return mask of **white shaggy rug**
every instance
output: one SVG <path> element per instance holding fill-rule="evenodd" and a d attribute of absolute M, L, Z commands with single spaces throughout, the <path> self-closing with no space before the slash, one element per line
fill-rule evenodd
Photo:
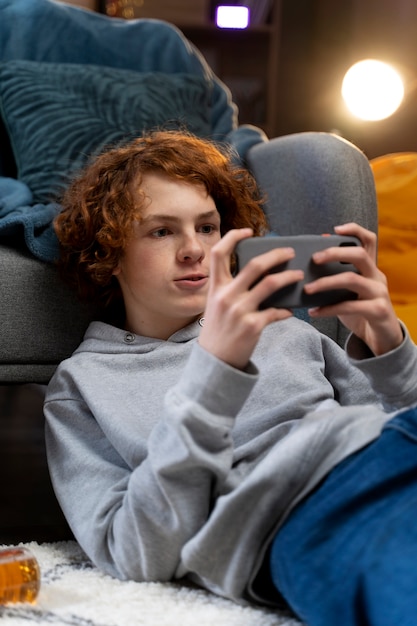
<path fill-rule="evenodd" d="M 24 543 L 37 558 L 41 571 L 41 588 L 36 604 L 23 604 L 0 607 L 1 624 L 13 626 L 29 626 L 34 623 L 55 626 L 300 626 L 300 622 L 289 615 L 255 607 L 243 607 L 199 589 L 174 583 L 145 583 L 123 582 L 105 575 L 95 568 L 74 541 L 48 544 Z"/>

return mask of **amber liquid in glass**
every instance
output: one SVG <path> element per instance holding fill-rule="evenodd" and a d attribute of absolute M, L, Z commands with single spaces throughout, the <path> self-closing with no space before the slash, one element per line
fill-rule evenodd
<path fill-rule="evenodd" d="M 32 553 L 26 548 L 15 547 L 0 550 L 0 606 L 9 603 L 28 602 L 33 603 L 37 597 L 40 587 L 40 572 L 38 564 Z"/>

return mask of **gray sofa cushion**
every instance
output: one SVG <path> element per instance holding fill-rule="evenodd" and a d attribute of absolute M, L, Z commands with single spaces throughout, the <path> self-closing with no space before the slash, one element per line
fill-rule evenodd
<path fill-rule="evenodd" d="M 35 259 L 27 252 L 11 246 L 0 245 L 0 291 L 2 298 L 2 305 L 0 309 L 0 327 L 1 331 L 0 350 L 0 379 L 2 383 L 31 382 L 46 383 L 60 361 L 70 355 L 80 342 L 87 326 L 96 311 L 91 307 L 83 306 L 61 281 L 54 266 Z"/>

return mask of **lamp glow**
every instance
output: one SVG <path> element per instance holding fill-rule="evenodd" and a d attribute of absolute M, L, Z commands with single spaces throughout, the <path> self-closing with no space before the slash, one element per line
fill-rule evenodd
<path fill-rule="evenodd" d="M 343 79 L 342 88 L 342 95 L 348 108 L 355 116 L 368 121 L 376 121 L 387 118 L 397 110 L 404 98 L 404 87 L 402 79 L 396 70 L 388 64 L 378 60 L 366 59 L 355 64 L 350 68 Z"/>
<path fill-rule="evenodd" d="M 249 8 L 244 6 L 237 6 L 219 5 L 216 10 L 216 23 L 219 28 L 244 29 L 249 26 Z"/>

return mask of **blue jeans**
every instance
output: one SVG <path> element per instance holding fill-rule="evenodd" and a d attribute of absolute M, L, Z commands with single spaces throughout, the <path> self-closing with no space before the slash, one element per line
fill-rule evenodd
<path fill-rule="evenodd" d="M 271 546 L 270 565 L 273 582 L 297 615 L 309 626 L 417 626 L 417 409 L 411 409 L 399 414 L 386 424 L 379 438 L 338 465 L 312 494 L 296 507 L 276 536 Z"/>

